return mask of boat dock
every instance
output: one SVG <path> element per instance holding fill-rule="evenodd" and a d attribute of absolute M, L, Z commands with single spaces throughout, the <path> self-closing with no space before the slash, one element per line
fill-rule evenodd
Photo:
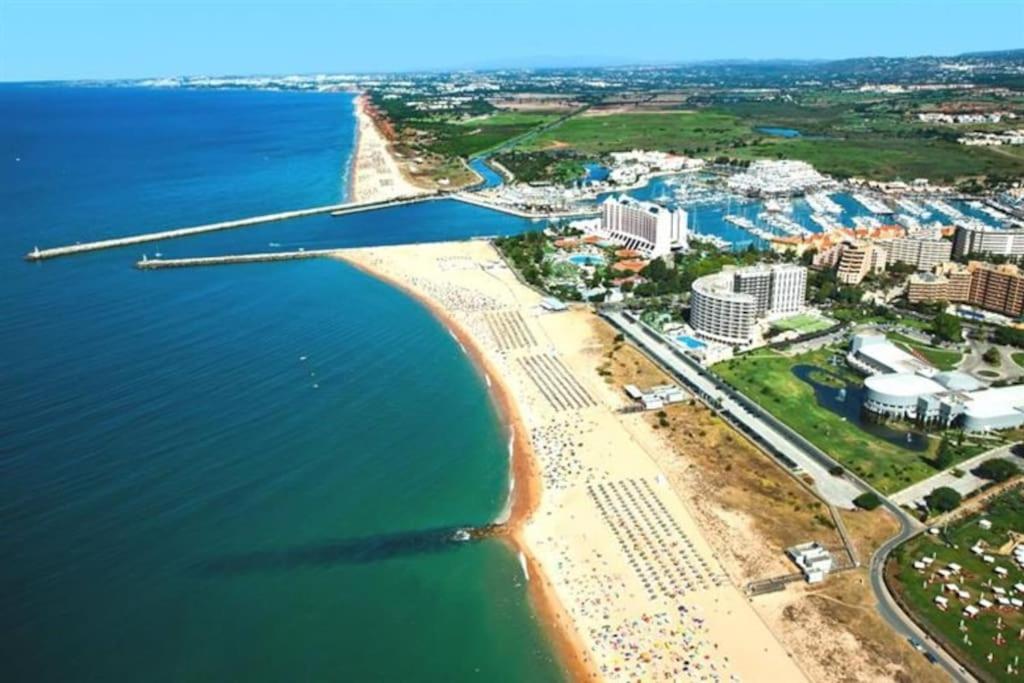
<path fill-rule="evenodd" d="M 511 206 L 485 200 L 475 195 L 463 192 L 448 194 L 448 198 L 469 204 L 522 218 L 537 220 L 559 218 L 578 218 L 593 215 L 597 215 L 601 212 L 599 208 L 581 208 L 576 210 L 543 212 L 530 212 Z"/>
<path fill-rule="evenodd" d="M 283 252 L 270 252 L 201 257 L 166 259 L 150 259 L 145 256 L 135 264 L 137 268 L 145 270 L 239 264 L 321 258 L 338 253 L 342 249 L 320 249 L 318 250 L 303 250 Z"/>
<path fill-rule="evenodd" d="M 101 250 L 213 232 L 323 214 L 339 215 L 386 208 L 440 198 L 441 195 L 432 194 L 415 197 L 403 197 L 384 201 L 336 204 L 289 211 L 196 226 L 81 243 L 45 249 L 36 248 L 24 256 L 27 261 L 37 261 Z"/>

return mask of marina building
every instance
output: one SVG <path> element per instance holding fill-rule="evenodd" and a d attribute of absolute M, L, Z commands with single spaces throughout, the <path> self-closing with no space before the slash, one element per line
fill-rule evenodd
<path fill-rule="evenodd" d="M 1024 255 L 1024 229 L 999 229 L 973 223 L 969 224 L 959 223 L 954 234 L 953 253 L 954 257 L 961 258 L 974 254 L 998 255 L 1012 257 L 1018 257 Z"/>
<path fill-rule="evenodd" d="M 887 264 L 902 263 L 913 266 L 920 271 L 929 271 L 941 263 L 949 261 L 951 257 L 953 245 L 952 241 L 937 238 L 909 236 L 878 243 L 887 253 Z"/>
<path fill-rule="evenodd" d="M 871 243 L 867 243 L 842 250 L 837 272 L 837 278 L 840 283 L 847 285 L 858 285 L 870 274 L 884 272 L 887 261 L 887 253 L 881 248 Z"/>
<path fill-rule="evenodd" d="M 670 208 L 623 195 L 616 197 L 610 197 L 601 204 L 601 220 L 597 233 L 627 248 L 637 250 L 652 258 L 668 254 L 674 249 L 685 249 L 688 245 L 687 212 L 680 208 Z"/>
<path fill-rule="evenodd" d="M 805 308 L 807 275 L 805 267 L 789 264 L 769 265 L 723 271 L 696 279 L 691 289 L 691 306 L 690 325 L 698 336 L 720 343 L 744 346 L 752 343 L 758 323 L 763 319 L 796 313 Z"/>

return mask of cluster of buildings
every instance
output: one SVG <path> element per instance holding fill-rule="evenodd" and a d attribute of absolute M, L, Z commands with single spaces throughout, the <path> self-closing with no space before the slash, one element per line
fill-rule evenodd
<path fill-rule="evenodd" d="M 839 242 L 817 253 L 811 262 L 819 269 L 836 269 L 839 282 L 848 285 L 858 285 L 869 275 L 885 271 L 888 266 L 897 263 L 907 264 L 920 271 L 930 270 L 941 264 L 950 260 L 953 250 L 953 243 L 943 238 L 938 231 L 927 230 L 894 238 L 858 241 L 852 240 Z"/>
<path fill-rule="evenodd" d="M 951 263 L 940 264 L 933 272 L 912 275 L 908 281 L 907 298 L 910 303 L 927 303 L 944 302 L 968 305 L 1014 318 L 1024 315 L 1024 273 L 1014 264 L 994 264 L 972 261 L 966 265 Z"/>
<path fill-rule="evenodd" d="M 640 390 L 636 385 L 630 384 L 623 387 L 626 394 L 644 410 L 658 410 L 668 405 L 682 402 L 687 399 L 687 394 L 678 386 L 671 384 L 653 386 L 646 391 Z"/>
<path fill-rule="evenodd" d="M 649 258 L 656 258 L 667 254 L 674 250 L 686 249 L 688 245 L 688 214 L 683 208 L 663 206 L 655 203 L 642 201 L 626 195 L 608 197 L 601 205 L 601 219 L 593 229 L 598 235 L 623 247 L 640 252 Z"/>
<path fill-rule="evenodd" d="M 969 375 L 954 371 L 941 372 L 922 359 L 889 342 L 884 335 L 873 331 L 855 333 L 847 358 L 848 365 L 867 377 L 864 381 L 863 409 L 868 413 L 887 419 L 903 419 L 945 427 L 958 426 L 968 432 L 983 432 L 1017 427 L 1024 424 L 1024 384 L 990 389 Z"/>
<path fill-rule="evenodd" d="M 976 124 L 999 123 L 1006 119 L 1016 119 L 1016 114 L 1012 112 L 1002 111 L 979 113 L 974 112 L 958 113 L 926 112 L 918 114 L 918 120 L 922 122 L 931 123 L 958 124 Z"/>
<path fill-rule="evenodd" d="M 835 185 L 835 181 L 820 173 L 809 163 L 791 160 L 759 160 L 751 163 L 746 171 L 732 175 L 727 183 L 729 189 L 734 192 L 756 197 L 775 196 L 793 196 L 828 188 Z"/>
<path fill-rule="evenodd" d="M 1016 129 L 1000 132 L 976 132 L 968 133 L 957 139 L 960 144 L 971 146 L 991 146 L 1014 145 L 1024 145 L 1024 129 Z"/>
<path fill-rule="evenodd" d="M 725 270 L 696 279 L 691 288 L 690 326 L 699 338 L 732 346 L 748 346 L 753 343 L 761 325 L 768 321 L 801 312 L 806 304 L 807 270 L 801 266 L 790 264 L 774 264 Z"/>
<path fill-rule="evenodd" d="M 612 161 L 612 167 L 608 177 L 611 182 L 618 185 L 633 185 L 648 177 L 653 173 L 678 173 L 691 170 L 697 170 L 705 165 L 704 160 L 691 158 L 658 151 L 633 150 L 628 152 L 618 152 L 610 154 Z"/>

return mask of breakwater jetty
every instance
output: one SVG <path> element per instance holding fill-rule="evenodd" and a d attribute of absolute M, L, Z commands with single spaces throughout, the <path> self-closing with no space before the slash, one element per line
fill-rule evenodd
<path fill-rule="evenodd" d="M 201 234 L 323 214 L 340 215 L 387 208 L 442 198 L 438 193 L 412 197 L 401 197 L 384 201 L 345 203 L 288 211 L 202 225 L 75 244 L 44 249 L 36 248 L 24 256 L 27 261 L 38 261 L 96 251 Z"/>
<path fill-rule="evenodd" d="M 135 264 L 137 268 L 145 270 L 239 264 L 320 258 L 330 256 L 342 250 L 338 249 L 320 249 L 318 250 L 304 250 L 280 252 L 269 252 L 203 257 L 199 257 L 168 259 L 150 259 L 145 256 Z"/>

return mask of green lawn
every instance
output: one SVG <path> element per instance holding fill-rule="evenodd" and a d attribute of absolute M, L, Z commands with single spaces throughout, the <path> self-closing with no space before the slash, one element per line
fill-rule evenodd
<path fill-rule="evenodd" d="M 1024 352 L 1018 352 L 1012 354 L 1012 358 L 1015 363 L 1023 368 L 1024 368 Z"/>
<path fill-rule="evenodd" d="M 502 112 L 488 116 L 479 117 L 456 123 L 446 119 L 412 120 L 410 124 L 433 135 L 434 139 L 430 144 L 430 149 L 434 152 L 451 156 L 468 157 L 491 149 L 513 138 L 551 121 L 559 117 L 551 114 Z"/>
<path fill-rule="evenodd" d="M 827 359 L 834 353 L 844 353 L 830 349 L 821 349 L 790 357 L 773 351 L 754 352 L 714 365 L 713 370 L 735 387 L 845 466 L 885 493 L 894 492 L 935 473 L 932 463 L 940 439 L 929 439 L 927 450 L 917 451 L 889 442 L 866 431 L 855 423 L 818 404 L 813 386 L 794 375 L 793 368 L 802 364 L 816 367 L 815 380 L 834 387 L 839 383 L 859 384 L 861 378 L 845 367 L 831 367 Z M 984 447 L 969 443 L 957 449 L 956 460 L 962 460 L 981 451 Z"/>
<path fill-rule="evenodd" d="M 526 150 L 539 150 L 566 146 L 590 154 L 596 154 L 640 148 L 696 154 L 728 149 L 756 138 L 752 129 L 732 115 L 711 111 L 640 113 L 577 116 L 532 138 L 523 145 Z"/>
<path fill-rule="evenodd" d="M 958 365 L 962 358 L 961 352 L 943 349 L 923 344 L 917 340 L 898 333 L 886 333 L 889 340 L 903 347 L 909 352 L 917 351 L 936 367 L 941 370 L 952 370 Z"/>
<path fill-rule="evenodd" d="M 820 317 L 806 314 L 799 314 L 794 316 L 776 321 L 772 323 L 772 327 L 785 331 L 794 330 L 801 334 L 805 334 L 822 330 L 827 329 L 835 324 L 835 321 Z"/>
<path fill-rule="evenodd" d="M 1005 588 L 1014 598 L 1013 584 L 1024 581 L 1024 573 L 1007 557 L 992 552 L 1008 540 L 1010 531 L 1024 532 L 1024 499 L 1019 489 L 998 497 L 987 506 L 984 516 L 993 523 L 992 529 L 986 531 L 978 526 L 979 516 L 972 516 L 945 530 L 954 547 L 950 547 L 939 537 L 928 535 L 918 536 L 894 552 L 887 572 L 902 599 L 915 611 L 919 619 L 927 624 L 930 633 L 940 635 L 942 639 L 994 680 L 1008 680 L 1005 667 L 1017 657 L 1024 659 L 1024 642 L 1018 639 L 1018 633 L 1024 626 L 1024 612 L 1014 609 L 985 609 L 974 619 L 965 618 L 962 613 L 964 606 L 976 603 L 982 595 L 995 602 L 991 588 L 987 583 Z M 997 558 L 995 564 L 987 564 L 968 550 L 981 539 L 987 544 L 987 552 Z M 959 577 L 944 581 L 934 572 L 952 562 L 961 565 L 964 570 Z M 963 600 L 942 589 L 946 582 L 954 583 L 971 594 L 969 599 Z M 912 567 L 914 561 L 933 554 L 936 558 L 930 568 L 920 572 Z M 949 601 L 949 610 L 941 611 L 933 601 L 936 595 L 944 595 Z M 996 645 L 994 640 L 998 632 L 997 621 L 1001 616 L 1003 625 L 1002 634 L 1006 641 L 1004 645 Z M 1008 570 L 1009 574 L 1005 580 L 996 575 L 992 568 L 997 565 Z M 971 645 L 964 643 L 965 634 L 971 640 Z M 989 663 L 986 656 L 993 654 L 993 661 Z M 962 619 L 965 631 L 959 628 Z"/>
<path fill-rule="evenodd" d="M 811 163 L 819 171 L 839 177 L 859 176 L 871 179 L 902 178 L 908 180 L 921 177 L 937 180 L 952 181 L 962 177 L 994 174 L 1015 176 L 1024 174 L 1024 159 L 995 152 L 988 148 L 969 147 L 953 142 L 924 138 L 905 138 L 871 135 L 844 139 L 791 139 L 773 138 L 735 151 L 736 156 L 749 159 L 768 158 L 798 159 Z"/>

